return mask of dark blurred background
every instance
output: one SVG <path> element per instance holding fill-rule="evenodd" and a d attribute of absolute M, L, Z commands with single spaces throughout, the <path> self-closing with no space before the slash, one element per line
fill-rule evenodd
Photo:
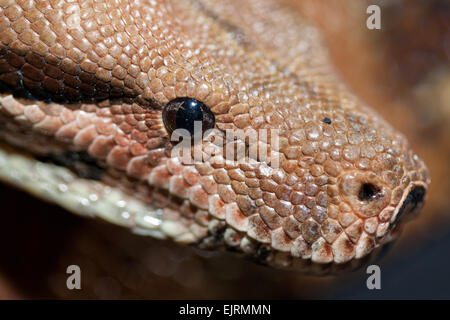
<path fill-rule="evenodd" d="M 329 48 L 331 57 L 341 77 L 360 98 L 376 109 L 395 127 L 406 134 L 414 149 L 426 161 L 431 173 L 432 183 L 425 208 L 417 219 L 407 224 L 401 237 L 378 263 L 381 268 L 381 290 L 367 290 L 365 269 L 333 277 L 315 277 L 301 275 L 295 272 L 276 270 L 257 265 L 229 254 L 208 253 L 155 240 L 132 235 L 126 230 L 97 221 L 86 220 L 0 184 L 2 204 L 0 230 L 0 299 L 25 298 L 100 299 L 145 298 L 152 299 L 263 298 L 286 299 L 294 298 L 333 299 L 361 298 L 366 299 L 450 299 L 450 33 L 450 1 L 444 0 L 347 1 L 329 0 L 280 0 L 295 9 L 301 10 L 319 27 Z M 82 273 L 82 290 L 69 291 L 66 287 L 66 267 L 72 264 L 80 265 Z M 382 30 L 367 30 L 366 25 L 366 9 L 369 4 L 381 5 Z"/>

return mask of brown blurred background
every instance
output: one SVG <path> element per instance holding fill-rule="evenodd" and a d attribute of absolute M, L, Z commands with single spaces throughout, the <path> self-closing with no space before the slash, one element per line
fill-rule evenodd
<path fill-rule="evenodd" d="M 0 299 L 26 298 L 101 299 L 146 298 L 150 299 L 265 298 L 450 298 L 450 147 L 450 0 L 395 0 L 390 1 L 332 0 L 280 0 L 304 12 L 322 31 L 333 61 L 341 77 L 360 98 L 377 110 L 394 126 L 406 134 L 417 153 L 426 161 L 431 173 L 432 183 L 425 208 L 420 217 L 407 225 L 402 235 L 385 257 L 379 261 L 382 272 L 382 291 L 369 291 L 366 287 L 366 275 L 364 269 L 335 277 L 320 278 L 266 268 L 228 254 L 215 254 L 132 235 L 126 230 L 97 221 L 88 221 L 0 184 L 2 204 L 0 230 Z M 80 265 L 82 274 L 82 290 L 69 291 L 66 287 L 66 267 L 73 264 Z M 366 9 L 369 4 L 378 4 L 381 8 L 381 30 L 367 30 L 366 25 Z"/>

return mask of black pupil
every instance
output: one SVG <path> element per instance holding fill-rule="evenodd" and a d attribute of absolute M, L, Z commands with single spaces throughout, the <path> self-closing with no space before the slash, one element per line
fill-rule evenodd
<path fill-rule="evenodd" d="M 163 120 L 166 127 L 171 133 L 177 129 L 184 129 L 188 131 L 191 136 L 194 134 L 195 122 L 201 122 L 201 130 L 203 132 L 214 127 L 214 116 L 208 108 L 201 102 L 192 98 L 178 98 L 169 102 L 163 110 Z"/>

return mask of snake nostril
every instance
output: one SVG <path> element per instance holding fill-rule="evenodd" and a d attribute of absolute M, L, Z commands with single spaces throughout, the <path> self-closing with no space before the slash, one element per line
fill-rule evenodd
<path fill-rule="evenodd" d="M 369 201 L 375 199 L 380 191 L 380 189 L 378 187 L 371 183 L 365 183 L 361 185 L 361 186 L 358 193 L 358 199 L 361 201 Z"/>

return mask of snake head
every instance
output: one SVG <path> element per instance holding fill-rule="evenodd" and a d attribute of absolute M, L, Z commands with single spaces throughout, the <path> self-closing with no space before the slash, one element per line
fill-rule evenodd
<path fill-rule="evenodd" d="M 399 225 L 421 207 L 429 180 L 426 166 L 411 150 L 404 137 L 351 94 L 335 76 L 317 31 L 300 15 L 273 1 L 218 1 L 205 4 L 201 1 L 132 1 L 126 5 L 119 1 L 83 1 L 31 6 L 31 2 L 3 1 L 0 7 L 0 139 L 37 155 L 57 155 L 60 166 L 79 168 L 82 161 L 84 174 L 73 177 L 75 187 L 58 188 L 61 179 L 49 165 L 47 175 L 41 170 L 23 170 L 19 173 L 30 178 L 19 183 L 7 170 L 0 171 L 4 178 L 34 192 L 42 189 L 40 181 L 54 191 L 38 194 L 79 213 L 87 212 L 146 234 L 207 248 L 223 247 L 246 254 L 263 262 L 290 265 L 297 263 L 341 264 L 362 258 L 389 239 Z M 186 162 L 173 139 L 178 128 L 195 135 L 195 120 L 210 132 L 203 132 L 197 142 L 187 144 L 185 150 L 199 149 L 200 157 Z M 87 205 L 78 206 L 78 197 Z"/>
<path fill-rule="evenodd" d="M 204 153 L 209 155 L 201 160 L 188 165 L 190 174 L 196 175 L 200 185 L 192 186 L 196 191 L 191 194 L 191 204 L 204 206 L 210 218 L 208 230 L 199 241 L 201 247 L 213 247 L 218 244 L 246 253 L 265 263 L 291 265 L 297 260 L 308 261 L 319 264 L 342 264 L 352 261 L 358 261 L 394 238 L 403 223 L 416 215 L 422 208 L 429 180 L 427 168 L 417 155 L 413 153 L 406 139 L 373 111 L 361 104 L 348 106 L 348 101 L 343 100 L 337 105 L 322 103 L 320 107 L 298 104 L 285 105 L 279 109 L 239 103 L 234 105 L 211 109 L 214 114 L 217 132 L 205 135 L 200 142 Z M 183 161 L 175 156 L 171 160 L 181 165 Z M 280 109 L 292 113 L 292 117 L 280 113 Z M 264 121 L 257 113 L 266 115 Z M 229 149 L 235 151 L 230 159 Z M 267 154 L 260 154 L 260 150 L 266 150 Z M 243 150 L 240 157 L 238 150 Z M 231 138 L 226 135 L 232 132 Z"/>

